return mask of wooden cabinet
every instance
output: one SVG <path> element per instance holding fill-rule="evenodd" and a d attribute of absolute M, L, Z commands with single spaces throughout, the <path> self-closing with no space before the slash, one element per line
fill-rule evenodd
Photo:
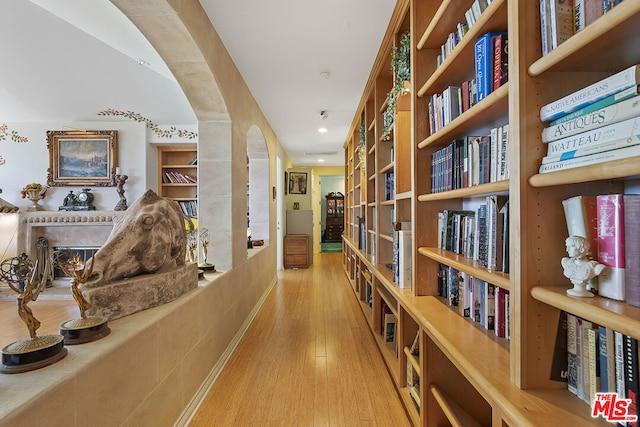
<path fill-rule="evenodd" d="M 341 193 L 334 193 L 333 192 L 325 196 L 326 200 L 326 208 L 325 229 L 323 237 L 323 242 L 341 242 L 342 233 L 344 228 L 344 195 Z"/>
<path fill-rule="evenodd" d="M 639 192 L 640 157 L 539 175 L 538 170 L 546 150 L 541 138 L 540 106 L 640 62 L 640 37 L 634 29 L 640 24 L 640 1 L 624 1 L 545 56 L 541 55 L 539 2 L 523 0 L 493 0 L 452 51 L 441 61 L 441 49 L 474 1 L 459 0 L 399 0 L 344 145 L 346 226 L 343 255 L 345 270 L 367 321 L 377 336 L 387 308 L 397 320 L 395 344 L 392 348 L 379 339 L 380 348 L 414 425 L 605 425 L 603 418 L 592 418 L 590 407 L 567 390 L 566 382 L 550 379 L 560 317 L 565 311 L 635 338 L 640 339 L 640 308 L 601 297 L 582 299 L 565 295 L 571 285 L 563 274 L 559 261 L 566 255 L 564 242 L 567 232 L 562 201 L 572 196 Z M 501 273 L 439 246 L 438 217 L 441 211 L 473 209 L 490 195 L 509 198 L 509 273 Z M 492 128 L 508 125 L 510 176 L 493 182 L 441 192 L 432 190 L 431 155 L 454 141 L 469 135 L 486 135 Z M 474 77 L 474 42 L 489 31 L 507 31 L 509 44 L 509 81 L 444 126 L 432 131 L 429 124 L 429 102 L 433 96 Z M 438 289 L 438 273 L 441 265 L 490 283 L 509 294 L 510 339 L 497 337 L 494 332 L 463 316 Z M 390 57 L 407 28 L 411 28 L 411 79 L 408 91 L 397 100 L 392 130 L 385 129 L 385 112 L 395 77 L 389 73 Z M 392 223 L 412 222 L 412 289 L 399 288 L 388 266 L 394 262 Z M 395 181 L 391 195 L 387 184 L 392 173 Z M 417 335 L 417 355 L 410 352 Z"/>
<path fill-rule="evenodd" d="M 307 268 L 309 264 L 308 258 L 309 236 L 305 234 L 287 234 L 284 239 L 284 268 Z"/>
<path fill-rule="evenodd" d="M 198 217 L 198 189 L 197 178 L 198 174 L 197 155 L 197 147 L 193 145 L 183 146 L 158 146 L 158 188 L 160 196 L 176 200 L 179 204 L 185 216 Z"/>

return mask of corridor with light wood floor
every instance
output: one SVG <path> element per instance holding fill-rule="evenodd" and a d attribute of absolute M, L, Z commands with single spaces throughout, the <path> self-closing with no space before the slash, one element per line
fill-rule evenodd
<path fill-rule="evenodd" d="M 321 253 L 315 255 L 314 264 L 307 269 L 289 269 L 279 273 L 279 279 L 254 320 L 193 418 L 190 426 L 406 426 L 410 425 L 402 404 L 342 267 L 342 253 Z"/>

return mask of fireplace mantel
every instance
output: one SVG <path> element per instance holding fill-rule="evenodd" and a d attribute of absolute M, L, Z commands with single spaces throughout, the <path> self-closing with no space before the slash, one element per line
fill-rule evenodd
<path fill-rule="evenodd" d="M 123 213 L 119 211 L 37 211 L 33 212 L 20 212 L 18 222 L 18 240 L 17 245 L 18 253 L 27 253 L 31 259 L 36 257 L 36 245 L 38 238 L 43 237 L 48 240 L 50 248 L 57 246 L 95 246 L 100 247 L 106 240 L 112 228 L 114 219 Z"/>

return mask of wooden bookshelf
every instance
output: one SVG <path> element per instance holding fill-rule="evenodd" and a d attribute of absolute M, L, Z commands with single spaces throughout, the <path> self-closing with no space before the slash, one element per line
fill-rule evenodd
<path fill-rule="evenodd" d="M 349 277 L 356 268 L 367 272 L 373 298 L 373 309 L 365 301 L 365 291 L 355 292 L 373 330 L 376 326 L 376 299 L 393 305 L 398 318 L 398 355 L 380 346 L 407 410 L 415 425 L 526 425 L 607 425 L 603 418 L 592 419 L 589 406 L 568 391 L 565 383 L 549 380 L 559 316 L 565 311 L 640 339 L 640 309 L 601 297 L 582 299 L 565 295 L 571 285 L 563 275 L 559 260 L 566 255 L 564 243 L 567 233 L 562 201 L 576 195 L 624 193 L 627 185 L 640 180 L 640 159 L 634 158 L 539 175 L 538 171 L 544 152 L 539 107 L 640 61 L 640 2 L 624 1 L 542 58 L 541 53 L 539 2 L 523 0 L 493 0 L 477 22 L 439 67 L 436 61 L 440 48 L 474 1 L 470 0 L 399 0 L 369 78 L 345 145 L 347 206 L 353 206 L 352 215 L 366 216 L 367 245 L 359 248 L 357 232 L 344 233 L 345 271 Z M 491 271 L 462 256 L 437 248 L 436 215 L 444 209 L 460 209 L 489 195 L 509 195 L 510 212 L 510 274 Z M 480 134 L 509 122 L 510 138 L 510 179 L 441 193 L 430 193 L 430 155 L 455 139 Z M 431 135 L 429 130 L 427 98 L 449 86 L 456 86 L 474 75 L 473 46 L 484 32 L 507 29 L 509 40 L 509 82 Z M 437 264 L 445 264 L 510 291 L 511 339 L 500 338 L 449 307 L 448 300 L 437 295 Z M 412 77 L 388 139 L 382 137 L 383 116 L 394 79 L 389 70 L 391 51 L 405 28 L 412 28 Z M 393 256 L 393 235 L 389 227 L 392 221 L 412 221 L 412 290 L 398 287 L 388 266 Z M 351 166 L 359 140 L 358 129 L 363 121 L 366 128 L 366 179 L 360 179 Z M 407 385 L 406 363 L 410 363 L 420 375 L 420 406 L 411 398 Z M 387 201 L 384 196 L 385 173 L 396 173 L 395 196 Z M 419 357 L 407 352 L 419 330 Z"/>
<path fill-rule="evenodd" d="M 157 148 L 158 154 L 158 185 L 159 195 L 177 201 L 181 206 L 185 215 L 193 216 L 197 216 L 198 185 L 197 180 L 198 175 L 197 152 L 197 147 L 194 145 L 185 145 L 183 146 L 160 146 Z M 168 174 L 173 178 L 167 178 Z M 186 181 L 197 181 L 195 182 L 184 182 Z"/>

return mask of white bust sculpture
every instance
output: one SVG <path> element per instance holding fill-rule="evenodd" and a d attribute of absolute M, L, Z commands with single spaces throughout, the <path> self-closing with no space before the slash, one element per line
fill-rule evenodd
<path fill-rule="evenodd" d="M 566 290 L 568 295 L 583 297 L 593 297 L 594 295 L 586 289 L 587 283 L 602 272 L 605 266 L 597 261 L 589 259 L 586 254 L 589 252 L 590 246 L 589 240 L 581 236 L 570 236 L 565 240 L 566 248 L 569 257 L 563 257 L 561 263 L 564 269 L 564 275 L 571 280 L 574 288 Z"/>

